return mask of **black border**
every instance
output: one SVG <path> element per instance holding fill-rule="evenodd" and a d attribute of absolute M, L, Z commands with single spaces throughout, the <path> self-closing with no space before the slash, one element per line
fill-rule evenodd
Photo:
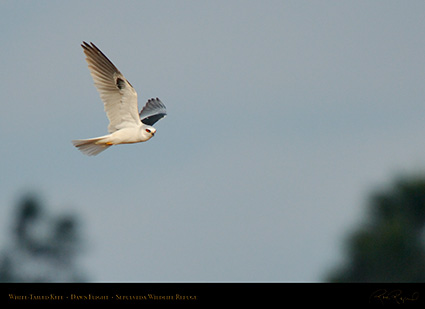
<path fill-rule="evenodd" d="M 327 283 L 83 283 L 79 284 L 69 283 L 0 283 L 0 304 L 7 308 L 25 305 L 97 305 L 107 304 L 126 305 L 147 305 L 151 307 L 155 305 L 183 305 L 187 306 L 210 305 L 268 305 L 272 306 L 293 305 L 316 305 L 323 304 L 366 305 L 370 304 L 379 305 L 425 305 L 425 284 L 419 283 L 343 283 L 339 284 Z"/>

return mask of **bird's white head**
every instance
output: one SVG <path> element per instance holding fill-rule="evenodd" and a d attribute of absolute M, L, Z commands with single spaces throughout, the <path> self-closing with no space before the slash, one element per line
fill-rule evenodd
<path fill-rule="evenodd" d="M 153 137 L 156 132 L 156 129 L 153 127 L 148 125 L 144 125 L 141 132 L 143 140 L 148 140 Z"/>

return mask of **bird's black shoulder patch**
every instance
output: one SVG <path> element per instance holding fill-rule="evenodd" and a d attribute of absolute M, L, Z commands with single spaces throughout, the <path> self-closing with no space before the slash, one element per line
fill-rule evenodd
<path fill-rule="evenodd" d="M 125 83 L 123 79 L 119 78 L 117 78 L 116 83 L 117 87 L 121 90 L 121 89 L 125 88 Z"/>

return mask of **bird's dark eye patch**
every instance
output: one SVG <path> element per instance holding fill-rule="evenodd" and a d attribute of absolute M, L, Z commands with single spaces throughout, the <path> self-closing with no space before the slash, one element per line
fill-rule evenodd
<path fill-rule="evenodd" d="M 150 129 L 146 129 L 147 134 L 148 133 L 151 133 L 151 130 Z"/>

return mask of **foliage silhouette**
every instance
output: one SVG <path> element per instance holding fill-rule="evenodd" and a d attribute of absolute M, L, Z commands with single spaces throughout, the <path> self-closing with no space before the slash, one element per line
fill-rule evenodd
<path fill-rule="evenodd" d="M 423 234 L 425 221 L 425 178 L 417 177 L 397 179 L 390 188 L 384 191 L 377 192 L 371 196 L 369 206 L 370 220 L 357 231 L 352 234 L 347 241 L 348 261 L 343 267 L 332 271 L 329 277 L 329 281 L 334 282 L 425 282 L 425 251 Z"/>
<path fill-rule="evenodd" d="M 52 216 L 46 212 L 37 198 L 31 195 L 27 195 L 18 203 L 16 217 L 9 242 L 0 259 L 0 282 L 79 282 L 84 281 L 84 277 L 81 272 L 77 268 L 75 261 L 81 247 L 81 239 L 79 233 L 79 224 L 77 218 L 71 215 L 63 216 Z"/>

